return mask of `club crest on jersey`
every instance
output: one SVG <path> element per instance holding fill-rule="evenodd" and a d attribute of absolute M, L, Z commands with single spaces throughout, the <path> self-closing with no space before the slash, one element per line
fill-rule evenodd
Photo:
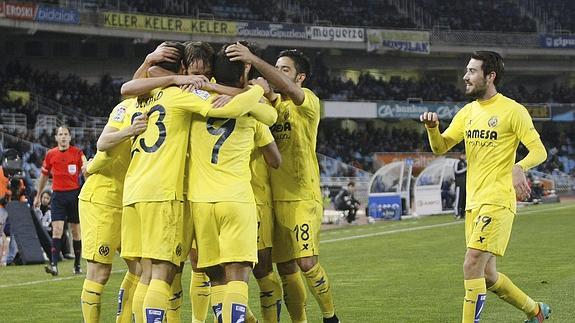
<path fill-rule="evenodd" d="M 118 122 L 122 122 L 125 116 L 126 112 L 126 108 L 123 106 L 119 106 L 116 110 L 113 116 L 112 115 L 112 120 Z"/>
<path fill-rule="evenodd" d="M 68 173 L 71 175 L 75 175 L 77 171 L 77 166 L 74 164 L 69 164 L 68 167 Z"/>
<path fill-rule="evenodd" d="M 283 116 L 284 120 L 289 120 L 290 115 L 289 110 L 288 110 L 284 112 Z"/>
<path fill-rule="evenodd" d="M 210 97 L 210 93 L 206 91 L 200 89 L 196 89 L 191 92 L 195 94 L 199 97 L 204 100 L 206 100 Z"/>
<path fill-rule="evenodd" d="M 104 244 L 99 247 L 98 251 L 101 256 L 108 256 L 110 251 L 110 249 L 109 245 L 105 244 Z"/>
<path fill-rule="evenodd" d="M 488 126 L 492 128 L 496 127 L 498 123 L 498 119 L 497 116 L 492 116 L 488 121 Z"/>

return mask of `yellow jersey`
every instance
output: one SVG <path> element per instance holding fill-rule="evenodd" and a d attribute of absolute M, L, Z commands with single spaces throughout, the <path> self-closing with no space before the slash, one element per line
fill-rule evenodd
<path fill-rule="evenodd" d="M 80 200 L 121 208 L 125 176 L 130 162 L 130 149 L 131 143 L 128 139 L 123 141 L 108 151 L 98 151 L 93 160 L 88 167 L 88 172 L 92 174 L 88 178 L 83 186 L 79 195 Z M 106 126 L 115 128 L 119 130 L 126 128 L 131 124 L 130 116 L 136 109 L 137 101 L 134 97 L 123 101 L 114 108 L 109 117 Z"/>
<path fill-rule="evenodd" d="M 254 139 L 258 122 L 252 116 L 243 116 L 235 119 L 231 118 L 221 118 L 194 116 L 191 131 L 191 167 L 189 179 L 189 190 L 188 199 L 194 202 L 254 202 L 254 195 L 250 182 L 251 178 L 250 167 L 250 154 L 254 147 Z"/>
<path fill-rule="evenodd" d="M 274 138 L 269 128 L 262 123 L 258 122 L 256 125 L 256 131 L 254 139 L 255 145 L 255 149 L 252 151 L 250 159 L 251 179 L 251 184 L 255 198 L 256 204 L 260 204 L 272 206 L 272 195 L 270 181 L 270 176 L 269 167 L 266 162 L 263 154 L 259 148 L 266 146 L 273 142 Z"/>
<path fill-rule="evenodd" d="M 148 99 L 140 100 L 133 117 L 144 114 L 148 115 L 148 127 L 145 132 L 134 138 L 131 148 L 131 161 L 126 175 L 123 205 L 129 205 L 137 202 L 156 201 L 183 200 L 184 174 L 185 163 L 192 112 L 204 114 L 212 107 L 208 92 L 190 93 L 182 90 L 177 87 L 170 87 L 153 91 Z"/>
<path fill-rule="evenodd" d="M 301 105 L 297 106 L 289 99 L 278 98 L 275 106 L 278 112 L 278 119 L 271 129 L 282 158 L 282 165 L 277 169 L 271 169 L 271 182 L 274 201 L 321 200 L 319 167 L 316 154 L 316 145 L 317 133 L 320 117 L 320 100 L 310 89 L 303 88 L 305 99 Z"/>
<path fill-rule="evenodd" d="M 511 99 L 497 93 L 494 97 L 484 101 L 473 101 L 462 108 L 456 115 L 449 126 L 442 135 L 456 142 L 465 141 L 465 148 L 468 162 L 466 187 L 467 191 L 466 209 L 473 209 L 485 204 L 501 205 L 516 212 L 516 196 L 512 181 L 512 169 L 516 160 L 516 151 L 520 142 L 527 144 L 538 139 L 539 135 L 533 124 L 531 117 L 525 107 Z"/>
<path fill-rule="evenodd" d="M 215 93 L 199 90 L 188 92 L 174 86 L 153 91 L 148 99 L 139 102 L 137 111 L 133 114 L 132 118 L 144 113 L 148 115 L 148 129 L 133 140 L 131 151 L 132 158 L 126 175 L 124 197 L 123 202 L 126 206 L 137 202 L 156 201 L 183 200 L 185 191 L 186 161 L 190 129 L 192 122 L 192 113 L 196 113 L 204 117 L 240 117 L 252 112 L 257 108 L 257 114 L 269 122 L 276 119 L 276 111 L 258 102 L 264 92 L 260 86 L 254 86 L 248 91 L 234 97 L 225 107 L 218 109 L 212 109 L 212 100 Z M 189 188 L 186 193 L 190 194 Z"/>

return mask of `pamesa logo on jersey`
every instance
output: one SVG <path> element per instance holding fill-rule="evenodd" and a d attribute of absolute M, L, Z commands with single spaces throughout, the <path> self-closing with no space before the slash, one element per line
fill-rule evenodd
<path fill-rule="evenodd" d="M 498 137 L 498 134 L 496 130 L 478 129 L 470 129 L 465 131 L 466 139 L 486 139 L 492 141 L 496 141 Z M 492 116 L 487 122 L 487 126 L 490 128 L 496 128 L 498 124 L 498 116 Z"/>

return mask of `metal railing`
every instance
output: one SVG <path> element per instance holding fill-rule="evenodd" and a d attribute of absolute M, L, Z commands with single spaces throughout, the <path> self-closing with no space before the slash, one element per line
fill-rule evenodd
<path fill-rule="evenodd" d="M 27 117 L 25 114 L 17 113 L 0 113 L 0 127 L 12 130 L 16 130 L 25 131 L 27 128 Z"/>

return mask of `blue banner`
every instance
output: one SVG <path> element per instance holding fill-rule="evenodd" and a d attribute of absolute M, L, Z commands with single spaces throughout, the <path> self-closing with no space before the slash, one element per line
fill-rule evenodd
<path fill-rule="evenodd" d="M 306 29 L 304 25 L 274 23 L 253 22 L 237 22 L 237 32 L 238 36 L 249 37 L 273 38 L 280 39 L 307 39 Z"/>
<path fill-rule="evenodd" d="M 393 195 L 394 194 L 386 195 L 375 194 L 371 194 L 368 198 L 368 216 L 378 219 L 393 220 L 400 220 L 402 212 L 401 203 L 401 198 L 399 194 Z"/>
<path fill-rule="evenodd" d="M 413 104 L 402 102 L 384 101 L 386 102 L 378 102 L 377 115 L 380 118 L 405 118 L 418 119 L 423 112 L 436 112 L 440 119 L 452 119 L 454 116 L 466 103 L 419 103 Z"/>
<path fill-rule="evenodd" d="M 540 37 L 540 46 L 544 48 L 575 48 L 575 35 L 557 35 L 542 34 Z"/>
<path fill-rule="evenodd" d="M 63 8 L 43 5 L 39 5 L 34 21 L 45 22 L 57 23 L 68 24 L 80 24 L 80 15 L 78 10 L 71 8 Z"/>

